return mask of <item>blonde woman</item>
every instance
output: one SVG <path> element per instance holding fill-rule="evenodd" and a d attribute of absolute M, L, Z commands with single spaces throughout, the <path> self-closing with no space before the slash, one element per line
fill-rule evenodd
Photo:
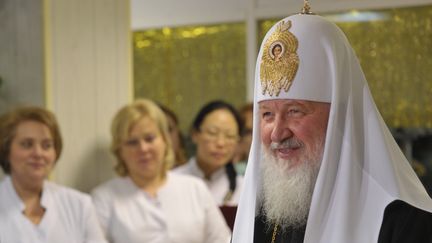
<path fill-rule="evenodd" d="M 117 159 L 116 171 L 120 177 L 111 180 L 97 187 L 92 194 L 102 226 L 110 242 L 117 243 L 159 242 L 164 243 L 214 243 L 229 242 L 230 232 L 223 218 L 210 193 L 202 182 L 197 179 L 188 176 L 172 174 L 168 171 L 174 161 L 174 156 L 169 135 L 168 127 L 165 115 L 155 103 L 149 100 L 138 100 L 133 103 L 122 108 L 116 115 L 112 123 L 112 142 L 111 149 Z"/>

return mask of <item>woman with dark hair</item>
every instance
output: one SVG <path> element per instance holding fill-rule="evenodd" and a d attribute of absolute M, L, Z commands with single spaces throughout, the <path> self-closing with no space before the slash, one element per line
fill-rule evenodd
<path fill-rule="evenodd" d="M 234 168 L 232 160 L 242 132 L 243 127 L 240 116 L 234 107 L 230 104 L 223 101 L 217 100 L 208 103 L 201 108 L 194 120 L 191 133 L 192 139 L 196 146 L 196 155 L 189 160 L 188 163 L 175 169 L 175 172 L 193 175 L 202 178 L 208 186 L 217 204 L 221 206 L 223 205 L 236 206 L 240 195 L 243 177 L 237 174 Z"/>
<path fill-rule="evenodd" d="M 247 162 L 251 146 L 252 139 L 253 117 L 253 103 L 247 103 L 240 107 L 239 112 L 243 122 L 244 126 L 243 132 L 233 160 L 234 160 L 235 168 L 238 174 L 244 175 L 246 170 Z"/>
<path fill-rule="evenodd" d="M 177 115 L 170 109 L 168 107 L 161 104 L 158 104 L 159 108 L 163 111 L 167 118 L 168 126 L 169 131 L 172 143 L 172 148 L 173 146 L 175 160 L 174 163 L 173 168 L 184 164 L 188 161 L 187 160 L 185 149 L 184 139 L 183 135 L 180 130 L 179 125 L 179 123 Z"/>
<path fill-rule="evenodd" d="M 61 154 L 62 148 L 62 140 L 58 123 L 53 113 L 43 108 L 35 107 L 21 107 L 5 114 L 0 117 L 0 165 L 7 176 L 0 183 L 0 243 L 13 242 L 20 243 L 35 242 L 56 243 L 60 242 L 105 243 L 106 241 L 99 226 L 96 214 L 89 196 L 77 191 L 46 180 Z"/>

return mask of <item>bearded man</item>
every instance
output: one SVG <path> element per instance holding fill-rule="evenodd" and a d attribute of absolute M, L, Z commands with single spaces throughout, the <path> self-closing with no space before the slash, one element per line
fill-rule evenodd
<path fill-rule="evenodd" d="M 285 18 L 273 26 L 265 37 L 258 56 L 255 83 L 253 140 L 245 180 L 245 186 L 241 197 L 233 234 L 233 243 L 377 243 L 395 243 L 432 242 L 432 201 L 390 133 L 376 107 L 355 54 L 342 31 L 335 25 L 319 16 L 310 14 L 307 3 L 302 13 Z M 280 59 L 274 60 L 271 52 L 276 45 L 281 45 Z"/>

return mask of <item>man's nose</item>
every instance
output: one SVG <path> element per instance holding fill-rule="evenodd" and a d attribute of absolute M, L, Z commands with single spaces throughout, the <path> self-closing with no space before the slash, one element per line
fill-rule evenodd
<path fill-rule="evenodd" d="M 288 121 L 287 121 L 283 119 L 277 118 L 274 123 L 274 125 L 273 129 L 271 133 L 271 138 L 272 142 L 281 142 L 284 140 L 293 136 L 293 132 L 291 130 L 288 125 Z"/>

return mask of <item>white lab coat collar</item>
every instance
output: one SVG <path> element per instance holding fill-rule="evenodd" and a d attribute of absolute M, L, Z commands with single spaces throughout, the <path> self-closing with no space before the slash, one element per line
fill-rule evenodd
<path fill-rule="evenodd" d="M 187 163 L 191 174 L 200 178 L 201 178 L 210 183 L 220 180 L 221 177 L 225 177 L 226 175 L 225 168 L 224 166 L 220 168 L 211 174 L 210 178 L 206 178 L 203 171 L 200 168 L 197 161 L 196 157 L 192 157 Z"/>
<path fill-rule="evenodd" d="M 5 177 L 3 182 L 5 186 L 5 189 L 7 192 L 8 197 L 6 197 L 3 199 L 1 200 L 5 200 L 5 205 L 6 207 L 11 209 L 12 210 L 18 210 L 19 212 L 23 212 L 25 208 L 25 206 L 24 204 L 18 195 L 15 190 L 10 176 L 9 175 L 5 176 Z"/>
<path fill-rule="evenodd" d="M 20 210 L 18 211 L 23 212 L 25 208 L 25 205 L 22 200 L 18 195 L 13 185 L 11 177 L 8 174 L 4 179 L 5 186 L 9 196 L 6 200 L 7 200 L 9 206 L 12 210 L 15 209 Z M 46 209 L 48 209 L 52 203 L 52 197 L 50 194 L 49 186 L 48 186 L 46 181 L 44 181 L 43 184 L 41 201 L 41 205 Z"/>

